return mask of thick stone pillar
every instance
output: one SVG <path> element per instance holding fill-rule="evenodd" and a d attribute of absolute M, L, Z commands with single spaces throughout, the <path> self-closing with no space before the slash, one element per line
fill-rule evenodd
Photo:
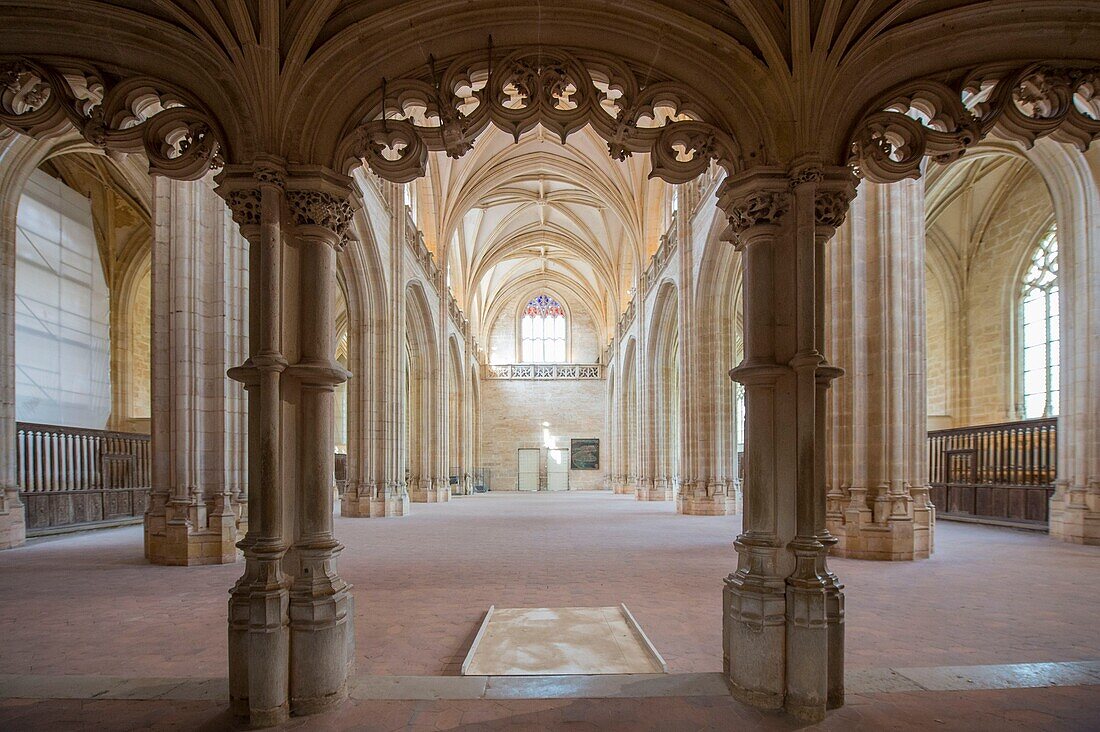
<path fill-rule="evenodd" d="M 219 192 L 225 197 L 250 244 L 250 357 L 229 375 L 247 386 L 249 397 L 250 485 L 249 532 L 240 544 L 245 554 L 245 572 L 231 592 L 229 607 L 230 698 L 233 711 L 256 725 L 274 725 L 292 714 L 310 714 L 327 708 L 345 698 L 347 673 L 354 658 L 353 608 L 350 588 L 337 574 L 334 563 L 341 548 L 333 536 L 332 504 L 334 387 L 349 375 L 334 359 L 333 303 L 336 250 L 343 246 L 353 210 L 349 179 L 320 168 L 303 166 L 286 169 L 278 160 L 264 160 L 251 167 L 230 165 L 220 176 Z"/>
<path fill-rule="evenodd" d="M 682 207 L 677 226 L 680 287 L 679 324 L 681 359 L 681 465 L 685 467 L 676 499 L 678 512 L 685 515 L 726 515 L 739 513 L 740 497 L 730 477 L 732 449 L 724 449 L 723 431 L 731 430 L 732 425 L 719 423 L 717 405 L 719 389 L 733 390 L 723 370 L 731 364 L 722 348 L 732 337 L 733 309 L 715 313 L 716 302 L 700 302 L 703 276 L 696 273 L 695 260 L 694 212 L 699 203 L 697 186 L 682 186 L 679 198 Z M 725 333 L 714 332 L 719 326 Z"/>
<path fill-rule="evenodd" d="M 145 555 L 152 563 L 182 566 L 236 562 L 238 533 L 247 529 L 243 512 L 246 499 L 242 409 L 238 386 L 225 380 L 225 369 L 243 358 L 247 344 L 242 319 L 246 312 L 247 272 L 245 268 L 245 243 L 208 179 L 188 182 L 154 178 L 154 230 L 152 260 L 152 488 L 145 518 Z"/>
<path fill-rule="evenodd" d="M 803 166 L 792 175 L 780 169 L 757 168 L 735 176 L 724 184 L 720 201 L 745 262 L 744 320 L 745 358 L 730 375 L 745 386 L 747 409 L 744 531 L 737 539 L 738 569 L 725 580 L 723 620 L 724 666 L 734 697 L 763 708 L 782 708 L 809 721 L 822 719 L 826 709 L 843 704 L 843 597 L 840 584 L 826 566 L 827 549 L 834 541 L 825 526 L 824 453 L 824 390 L 840 370 L 829 366 L 823 356 L 823 250 L 854 191 L 854 182 L 846 169 Z"/>
<path fill-rule="evenodd" d="M 847 375 L 831 390 L 828 429 L 828 527 L 837 540 L 834 555 L 863 559 L 908 560 L 927 558 L 932 553 L 935 511 L 929 499 L 926 438 L 925 317 L 925 227 L 923 182 L 909 180 L 887 185 L 864 182 L 827 255 L 829 353 Z"/>
<path fill-rule="evenodd" d="M 370 308 L 362 303 L 352 322 L 357 323 L 357 332 L 349 335 L 349 370 L 358 376 L 348 382 L 349 417 L 348 483 L 341 500 L 341 516 L 355 518 L 404 516 L 409 514 L 409 498 L 403 480 L 398 479 L 396 466 L 397 436 L 393 412 L 396 395 L 396 369 L 392 363 L 395 348 L 390 331 L 395 319 L 390 308 Z M 371 205 L 366 207 L 369 216 L 381 219 L 383 215 L 393 218 L 390 209 L 392 199 L 402 189 L 391 184 L 377 185 L 360 177 L 358 183 L 363 195 Z M 349 262 L 349 271 L 363 270 L 363 280 L 382 275 L 371 270 L 361 258 Z M 388 288 L 383 281 L 368 282 L 379 299 Z M 404 342 L 396 352 L 404 358 Z M 364 171 L 358 175 L 370 175 Z"/>
<path fill-rule="evenodd" d="M 1060 385 L 1056 490 L 1050 502 L 1050 536 L 1056 539 L 1075 544 L 1100 545 L 1100 149 L 1095 146 L 1085 155 L 1085 165 L 1070 166 L 1063 156 L 1078 154 L 1073 150 L 1062 152 L 1047 140 L 1036 146 L 1037 161 L 1050 173 L 1046 175 L 1055 195 L 1059 245 Z"/>
<path fill-rule="evenodd" d="M 25 508 L 20 498 L 17 477 L 15 391 L 16 376 L 15 363 L 15 298 L 16 242 L 14 238 L 4 241 L 0 251 L 0 327 L 3 331 L 0 335 L 0 550 L 21 546 L 26 541 Z M 9 232 L 16 231 L 17 205 L 3 207 L 3 219 L 0 223 L 0 230 L 6 239 Z M 9 151 L 17 151 L 28 141 L 20 137 L 0 146 L 0 161 L 10 164 Z"/>

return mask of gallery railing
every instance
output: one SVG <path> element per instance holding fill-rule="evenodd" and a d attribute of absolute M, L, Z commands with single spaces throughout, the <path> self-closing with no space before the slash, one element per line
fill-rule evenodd
<path fill-rule="evenodd" d="M 929 465 L 932 501 L 937 508 L 938 515 L 1037 525 L 1046 524 L 1049 519 L 1049 500 L 1054 491 L 1057 459 L 1057 418 L 1049 418 L 933 431 L 928 432 Z"/>
<path fill-rule="evenodd" d="M 19 422 L 16 435 L 17 479 L 25 509 L 28 536 L 47 533 L 51 530 L 141 517 L 146 510 L 150 486 L 151 460 L 149 435 Z"/>
<path fill-rule="evenodd" d="M 567 379 L 594 380 L 603 378 L 603 368 L 601 364 L 486 364 L 482 370 L 482 378 L 489 379 L 505 379 L 556 380 Z"/>

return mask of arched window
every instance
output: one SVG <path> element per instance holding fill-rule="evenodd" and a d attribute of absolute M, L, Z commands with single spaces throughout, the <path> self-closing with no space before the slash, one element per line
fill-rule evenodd
<path fill-rule="evenodd" d="M 1056 415 L 1058 411 L 1059 389 L 1059 321 L 1057 244 L 1056 227 L 1052 227 L 1042 238 L 1031 259 L 1030 265 L 1024 277 L 1020 310 L 1020 320 L 1022 324 L 1022 377 L 1023 417 L 1034 418 Z"/>
<path fill-rule="evenodd" d="M 521 318 L 522 362 L 531 363 L 561 363 L 566 361 L 566 314 L 562 305 L 547 295 L 540 295 L 528 301 Z"/>

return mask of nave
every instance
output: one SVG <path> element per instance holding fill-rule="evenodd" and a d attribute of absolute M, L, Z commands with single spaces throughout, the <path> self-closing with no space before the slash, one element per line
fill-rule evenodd
<path fill-rule="evenodd" d="M 365 523 L 338 517 L 335 524 L 345 544 L 340 568 L 353 588 L 357 609 L 355 677 L 362 689 L 376 688 L 382 677 L 433 677 L 445 684 L 463 681 L 457 670 L 489 605 L 508 607 L 628 605 L 677 678 L 716 677 L 721 669 L 721 616 L 709 609 L 733 551 L 728 538 L 740 530 L 741 516 L 684 517 L 667 504 L 602 493 L 480 494 L 425 506 L 401 522 Z M 821 726 L 838 729 L 864 714 L 894 715 L 911 703 L 925 716 L 956 703 L 988 726 L 994 712 L 1011 725 L 1014 700 L 1025 700 L 1040 727 L 1087 728 L 1087 714 L 1100 713 L 1100 667 L 1092 685 L 1023 690 L 1068 664 L 1100 657 L 1092 609 L 1084 599 L 1100 592 L 1100 547 L 1065 545 L 1036 532 L 945 522 L 938 529 L 936 553 L 926 562 L 901 564 L 835 559 L 849 583 L 846 623 L 857 630 L 847 635 L 849 705 Z M 0 591 L 0 660 L 6 676 L 53 677 L 46 692 L 59 698 L 84 693 L 88 677 L 131 679 L 131 701 L 87 701 L 139 719 L 159 709 L 157 720 L 183 719 L 228 725 L 220 700 L 186 699 L 204 694 L 195 677 L 218 683 L 227 662 L 225 645 L 212 629 L 222 623 L 224 599 L 209 589 L 232 583 L 233 565 L 194 567 L 181 572 L 142 561 L 140 526 L 33 540 L 23 551 L 0 554 L 0 572 L 5 588 L 20 587 L 22 596 Z M 524 714 L 579 714 L 584 721 L 638 713 L 639 728 L 662 728 L 660 712 L 644 712 L 654 700 L 644 696 L 630 712 L 613 702 L 528 699 L 506 709 L 478 699 L 382 701 L 358 698 L 354 690 L 345 709 L 310 720 L 311 729 L 342 724 L 367 713 L 405 715 L 412 729 L 460 729 L 440 721 L 461 718 L 523 725 Z M 995 689 L 962 693 L 906 692 L 890 669 L 923 669 L 934 684 L 969 666 L 978 689 L 991 685 L 986 669 L 1007 664 L 1037 664 L 997 678 Z M 736 715 L 779 729 L 791 728 L 791 719 L 758 713 L 732 700 L 689 696 L 671 702 L 679 714 L 690 707 L 712 721 Z M 33 701 L 0 700 L 0 728 L 43 728 L 66 708 L 56 700 L 36 712 Z M 165 693 L 158 683 L 184 697 L 173 702 L 134 700 Z M 1026 568 L 1028 592 L 1019 592 L 1020 569 Z"/>

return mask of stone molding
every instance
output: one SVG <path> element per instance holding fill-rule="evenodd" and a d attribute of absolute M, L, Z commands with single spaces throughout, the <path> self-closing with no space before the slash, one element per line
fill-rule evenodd
<path fill-rule="evenodd" d="M 1002 64 L 981 67 L 946 81 L 926 79 L 909 82 L 879 100 L 855 127 L 851 135 L 849 165 L 861 176 L 881 184 L 919 176 L 924 156 L 943 164 L 956 160 L 990 133 L 1031 147 L 1037 138 L 1050 135 L 1055 141 L 1073 144 L 1083 151 L 1100 135 L 1100 67 L 1092 63 L 1068 63 L 1034 63 L 1021 67 Z"/>
<path fill-rule="evenodd" d="M 92 65 L 67 60 L 64 69 L 29 59 L 0 61 L 0 123 L 37 139 L 60 134 L 72 127 L 88 142 L 105 150 L 124 153 L 144 153 L 149 160 L 151 173 L 177 179 L 193 180 L 203 177 L 210 169 L 222 166 L 226 150 L 224 137 L 212 115 L 182 91 L 164 82 L 146 77 L 118 78 Z"/>
<path fill-rule="evenodd" d="M 671 183 L 686 183 L 704 173 L 713 159 L 729 173 L 743 167 L 742 153 L 732 134 L 711 122 L 686 117 L 686 111 L 698 118 L 698 95 L 680 85 L 672 95 L 665 81 L 639 77 L 627 63 L 610 57 L 590 58 L 581 53 L 553 47 L 524 48 L 501 52 L 490 43 L 486 51 L 458 57 L 439 73 L 430 57 L 428 78 L 407 78 L 385 81 L 375 96 L 371 112 L 342 140 L 337 158 L 348 169 L 363 160 L 380 178 L 401 184 L 425 175 L 429 151 L 444 151 L 449 157 L 458 159 L 471 150 L 477 137 L 491 124 L 516 137 L 540 124 L 561 139 L 589 124 L 608 144 L 608 152 L 615 160 L 624 160 L 634 153 L 650 153 L 653 175 Z M 655 108 L 672 107 L 675 119 L 651 127 Z M 480 86 L 471 79 L 486 78 Z M 597 83 L 597 79 L 608 79 L 609 85 Z"/>

